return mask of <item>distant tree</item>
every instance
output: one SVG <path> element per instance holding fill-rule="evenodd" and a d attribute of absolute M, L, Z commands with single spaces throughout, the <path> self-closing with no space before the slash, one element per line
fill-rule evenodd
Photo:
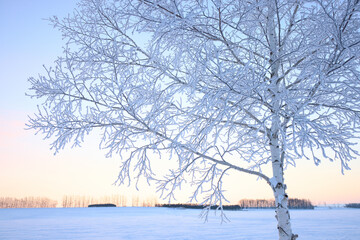
<path fill-rule="evenodd" d="M 243 199 L 239 201 L 239 206 L 242 208 L 274 208 L 277 206 L 276 205 L 274 200 L 256 199 Z M 293 209 L 314 209 L 314 207 L 310 201 L 308 200 L 294 198 L 296 199 L 289 198 L 288 201 L 288 208 Z"/>
<path fill-rule="evenodd" d="M 312 159 L 317 166 L 322 159 L 339 160 L 342 170 L 349 169 L 348 162 L 356 156 L 354 139 L 359 138 L 360 94 L 360 75 L 359 71 L 360 37 L 359 0 L 250 0 L 246 1 L 218 0 L 193 1 L 167 0 L 82 0 L 73 14 L 61 20 L 55 17 L 50 20 L 55 28 L 59 29 L 67 41 L 63 56 L 57 59 L 53 68 L 47 68 L 44 76 L 29 79 L 33 97 L 42 98 L 44 102 L 35 115 L 31 117 L 28 126 L 45 134 L 46 138 L 55 137 L 51 147 L 57 152 L 70 142 L 75 146 L 80 145 L 85 135 L 97 128 L 101 133 L 101 147 L 108 149 L 108 157 L 114 153 L 130 157 L 123 159 L 118 179 L 119 184 L 140 177 L 157 181 L 163 197 L 172 199 L 175 191 L 187 180 L 194 188 L 191 201 L 203 193 L 205 204 L 222 206 L 224 199 L 222 186 L 224 176 L 232 170 L 254 175 L 266 181 L 274 192 L 279 239 L 296 239 L 291 228 L 287 194 L 283 176 L 285 167 L 301 158 Z M 169 157 L 178 164 L 162 179 L 155 175 L 151 166 L 158 161 L 156 155 Z M 264 165 L 272 165 L 272 173 L 261 172 Z"/>
<path fill-rule="evenodd" d="M 360 208 L 360 203 L 348 203 L 350 204 L 345 204 L 345 207 L 348 208 Z"/>
<path fill-rule="evenodd" d="M 133 207 L 139 207 L 140 205 L 140 201 L 139 196 L 132 196 L 131 205 Z"/>
<path fill-rule="evenodd" d="M 80 196 L 73 196 L 65 195 L 64 197 L 63 195 L 62 207 L 66 208 L 75 207 L 87 207 L 92 204 L 102 204 L 109 203 L 114 204 L 119 207 L 122 206 L 122 207 L 127 206 L 127 200 L 125 196 L 121 195 L 103 196 L 99 198 L 100 197 Z M 155 205 L 156 201 L 156 199 L 155 198 L 153 205 Z"/>
<path fill-rule="evenodd" d="M 26 197 L 18 199 L 19 198 L 4 197 L 0 197 L 0 208 L 55 208 L 57 205 L 57 201 L 42 197 Z"/>

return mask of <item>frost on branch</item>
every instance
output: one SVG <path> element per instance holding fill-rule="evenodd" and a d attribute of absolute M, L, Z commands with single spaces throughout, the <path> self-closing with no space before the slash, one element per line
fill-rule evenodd
<path fill-rule="evenodd" d="M 149 0 L 129 1 L 82 0 L 74 14 L 64 19 L 51 18 L 51 23 L 62 32 L 66 43 L 63 56 L 58 58 L 55 65 L 38 78 L 30 78 L 32 96 L 44 99 L 38 113 L 31 117 L 28 126 L 45 134 L 46 138 L 55 138 L 52 146 L 56 152 L 69 143 L 77 145 L 83 141 L 83 136 L 96 129 L 101 133 L 100 147 L 108 151 L 108 156 L 119 155 L 123 157 L 118 182 L 125 183 L 145 177 L 148 181 L 156 181 L 163 197 L 173 200 L 175 191 L 185 184 L 193 187 L 192 200 L 198 200 L 210 205 L 221 204 L 224 199 L 223 182 L 227 173 L 234 171 L 255 175 L 272 185 L 280 183 L 284 186 L 283 170 L 288 164 L 295 165 L 296 159 L 307 158 L 318 164 L 325 159 L 340 161 L 342 169 L 349 169 L 348 162 L 356 157 L 355 139 L 359 137 L 360 98 L 359 65 L 360 40 L 359 0 L 342 1 L 274 1 L 270 0 L 244 1 L 153 1 Z M 169 172 L 160 174 L 154 165 L 167 164 L 170 158 Z M 275 169 L 274 173 L 263 173 L 262 167 L 269 164 Z"/>

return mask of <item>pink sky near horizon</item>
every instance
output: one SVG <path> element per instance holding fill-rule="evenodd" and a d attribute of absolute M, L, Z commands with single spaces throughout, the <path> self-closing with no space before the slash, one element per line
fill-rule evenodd
<path fill-rule="evenodd" d="M 30 1 L 22 0 L 6 1 L 0 0 L 0 79 L 1 83 L 0 96 L 0 197 L 12 197 L 41 196 L 52 198 L 61 201 L 62 195 L 73 195 L 100 196 L 118 194 L 131 196 L 140 194 L 143 198 L 157 196 L 154 187 L 142 186 L 141 192 L 137 192 L 134 187 L 118 186 L 111 185 L 116 179 L 120 163 L 119 157 L 105 158 L 105 152 L 98 149 L 98 139 L 91 136 L 82 148 L 73 149 L 69 147 L 55 156 L 49 148 L 50 142 L 42 140 L 43 135 L 34 135 L 34 131 L 25 130 L 25 124 L 29 115 L 36 111 L 36 106 L 39 102 L 26 97 L 25 93 L 29 87 L 27 78 L 44 72 L 42 64 L 50 65 L 62 51 L 61 35 L 42 19 L 55 15 L 63 16 L 71 12 L 75 6 L 74 1 L 52 1 L 38 0 Z M 316 204 L 326 204 L 360 202 L 360 157 L 350 163 L 351 171 L 346 171 L 345 176 L 341 174 L 339 162 L 324 162 L 316 167 L 311 161 L 299 160 L 296 168 L 290 166 L 285 175 L 289 196 L 293 197 L 309 199 Z M 234 173 L 226 179 L 227 195 L 232 204 L 241 199 L 262 198 L 272 198 L 271 190 L 264 181 L 257 181 L 255 177 L 239 173 Z M 178 195 L 180 201 L 187 201 L 187 193 Z"/>

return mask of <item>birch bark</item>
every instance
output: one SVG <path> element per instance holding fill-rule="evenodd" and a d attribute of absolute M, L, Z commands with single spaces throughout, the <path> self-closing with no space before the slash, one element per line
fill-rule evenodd
<path fill-rule="evenodd" d="M 287 186 L 284 184 L 283 169 L 283 160 L 281 156 L 278 136 L 277 133 L 273 133 L 270 138 L 271 138 L 270 143 L 272 162 L 273 176 L 272 181 L 272 188 L 274 193 L 276 209 L 276 218 L 278 222 L 278 227 L 277 225 L 279 236 L 279 240 L 295 240 L 297 237 L 297 235 L 292 233 L 292 230 L 290 220 L 290 215 L 288 209 L 288 197 L 285 191 Z"/>
<path fill-rule="evenodd" d="M 276 5 L 274 0 L 268 0 L 268 7 L 267 32 L 270 50 L 270 58 L 271 74 L 269 91 L 272 97 L 272 123 L 270 131 L 268 134 L 270 145 L 273 175 L 271 183 L 275 198 L 276 216 L 278 223 L 279 240 L 293 240 L 297 238 L 297 235 L 293 235 L 290 221 L 290 217 L 288 209 L 288 197 L 285 191 L 287 186 L 284 184 L 283 169 L 283 148 L 280 148 L 279 137 L 281 122 L 279 114 L 281 97 L 279 97 L 280 93 L 279 88 L 278 73 L 280 64 L 279 55 L 279 49 L 276 34 L 274 21 Z"/>

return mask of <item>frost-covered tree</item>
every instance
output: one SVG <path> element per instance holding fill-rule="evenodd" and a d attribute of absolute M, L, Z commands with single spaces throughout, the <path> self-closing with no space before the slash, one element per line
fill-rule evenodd
<path fill-rule="evenodd" d="M 276 217 L 278 221 L 279 239 L 296 239 L 292 232 L 287 204 L 288 200 L 283 174 L 286 166 L 301 158 L 312 159 L 316 165 L 325 159 L 341 161 L 342 170 L 349 169 L 347 162 L 358 155 L 354 148 L 359 131 L 360 103 L 360 37 L 359 0 L 248 0 L 244 1 L 222 0 L 83 0 L 78 5 L 78 10 L 64 19 L 50 18 L 54 27 L 60 30 L 67 41 L 63 56 L 58 58 L 53 68 L 46 68 L 46 75 L 30 79 L 32 96 L 43 99 L 43 104 L 29 122 L 29 127 L 45 133 L 47 138 L 52 138 L 55 151 L 62 149 L 68 142 L 78 146 L 92 129 L 101 131 L 101 148 L 108 149 L 109 156 L 114 153 L 124 156 L 118 179 L 119 183 L 141 178 L 156 181 L 163 197 L 172 199 L 175 191 L 186 181 L 193 187 L 191 201 L 202 194 L 205 205 L 222 204 L 224 199 L 222 187 L 223 176 L 232 171 L 238 171 L 256 176 L 266 181 L 273 190 L 276 204 Z M 152 169 L 153 164 L 170 159 L 177 165 L 161 178 Z M 273 171 L 267 174 L 262 168 L 269 164 Z"/>

